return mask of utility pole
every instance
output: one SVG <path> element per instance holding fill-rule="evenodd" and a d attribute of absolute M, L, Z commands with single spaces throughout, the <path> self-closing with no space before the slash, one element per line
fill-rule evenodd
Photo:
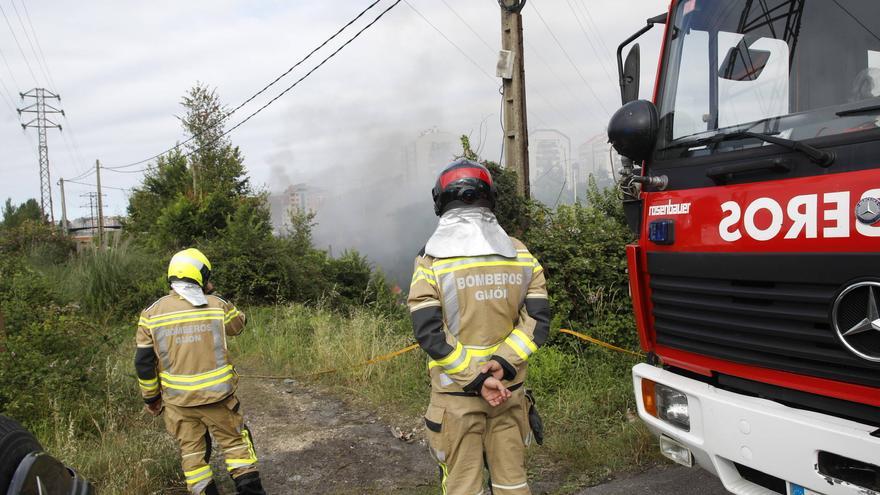
<path fill-rule="evenodd" d="M 502 56 L 513 62 L 509 72 L 503 75 L 503 107 L 505 168 L 516 171 L 518 177 L 517 192 L 524 197 L 530 197 L 530 187 L 528 145 L 524 65 L 523 32 L 521 11 L 527 0 L 497 0 L 501 8 L 502 32 Z"/>
<path fill-rule="evenodd" d="M 101 186 L 100 161 L 96 159 L 96 177 L 97 195 L 98 227 L 99 246 L 102 250 L 104 247 L 104 225 L 103 206 Z"/>
<path fill-rule="evenodd" d="M 66 199 L 64 185 L 64 180 L 62 177 L 59 181 L 60 191 L 61 196 L 62 218 L 62 231 L 66 236 L 69 232 L 69 226 L 67 218 L 66 209 Z"/>
<path fill-rule="evenodd" d="M 23 101 L 25 97 L 36 99 L 34 103 L 18 110 L 20 117 L 23 113 L 36 114 L 34 118 L 28 122 L 21 124 L 23 129 L 37 128 L 39 141 L 38 147 L 41 195 L 40 200 L 42 214 L 50 219 L 51 223 L 54 224 L 54 216 L 51 187 L 46 129 L 55 128 L 61 130 L 61 125 L 52 122 L 46 115 L 57 114 L 64 115 L 64 111 L 47 104 L 45 99 L 56 99 L 60 101 L 60 96 L 43 88 L 34 88 L 25 93 L 19 93 Z"/>
<path fill-rule="evenodd" d="M 91 229 L 94 237 L 96 225 L 96 217 L 95 206 L 96 192 L 90 192 L 79 195 L 80 197 L 88 199 L 88 205 L 81 205 L 81 207 L 89 206 L 90 217 L 90 221 L 89 225 Z"/>

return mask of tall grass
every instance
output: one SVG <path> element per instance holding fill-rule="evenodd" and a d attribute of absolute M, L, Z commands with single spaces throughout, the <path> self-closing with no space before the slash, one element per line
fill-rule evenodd
<path fill-rule="evenodd" d="M 423 352 L 417 350 L 371 366 L 360 366 L 366 360 L 404 347 L 412 342 L 408 319 L 374 315 L 370 311 L 356 310 L 348 317 L 324 310 L 291 305 L 256 309 L 249 313 L 248 329 L 242 336 L 231 341 L 230 347 L 244 373 L 297 377 L 321 383 L 377 410 L 395 413 L 415 420 L 427 406 L 430 391 Z M 533 471 L 555 470 L 554 476 L 567 478 L 574 484 L 589 483 L 617 471 L 638 469 L 657 462 L 658 458 L 652 437 L 634 415 L 635 407 L 630 369 L 634 362 L 630 358 L 589 350 L 563 351 L 547 346 L 535 355 L 529 369 L 528 387 L 534 389 L 548 435 L 544 446 L 531 449 Z M 333 368 L 339 372 L 320 373 Z"/>
<path fill-rule="evenodd" d="M 52 274 L 57 277 L 61 295 L 65 298 L 78 304 L 90 315 L 136 316 L 137 312 L 162 293 L 167 286 L 164 277 L 164 260 L 154 254 L 146 252 L 126 240 L 121 240 L 117 237 L 114 243 L 106 249 L 90 247 L 74 256 L 67 264 L 57 267 Z"/>
<path fill-rule="evenodd" d="M 142 403 L 131 368 L 131 346 L 123 345 L 114 353 L 101 359 L 103 365 L 93 373 L 93 379 L 103 381 L 103 394 L 91 397 L 58 397 L 44 418 L 31 422 L 30 428 L 48 452 L 76 470 L 93 483 L 101 494 L 156 494 L 183 487 L 176 445 L 164 430 L 161 419 L 154 419 L 141 411 Z"/>
<path fill-rule="evenodd" d="M 166 493 L 169 488 L 181 486 L 177 450 L 160 422 L 144 415 L 133 367 L 135 321 L 138 307 L 148 304 L 153 295 L 138 297 L 131 288 L 143 285 L 145 293 L 150 288 L 143 254 L 125 245 L 115 245 L 106 251 L 86 251 L 62 264 L 52 264 L 35 252 L 10 259 L 0 259 L 0 307 L 7 318 L 5 352 L 0 352 L 0 413 L 13 417 L 34 433 L 46 450 L 93 482 L 102 494 L 137 494 Z"/>
<path fill-rule="evenodd" d="M 248 313 L 248 327 L 243 335 L 230 341 L 230 348 L 238 365 L 244 369 L 256 373 L 278 376 L 289 376 L 318 381 L 336 388 L 350 391 L 373 406 L 385 408 L 390 405 L 398 412 L 408 415 L 417 414 L 427 400 L 430 390 L 425 375 L 425 363 L 420 351 L 409 352 L 390 361 L 371 366 L 362 366 L 363 361 L 405 347 L 411 343 L 403 321 L 364 310 L 354 310 L 348 317 L 321 309 L 314 309 L 299 305 L 290 305 L 271 308 L 257 308 Z M 330 370 L 339 370 L 331 373 L 323 373 Z"/>

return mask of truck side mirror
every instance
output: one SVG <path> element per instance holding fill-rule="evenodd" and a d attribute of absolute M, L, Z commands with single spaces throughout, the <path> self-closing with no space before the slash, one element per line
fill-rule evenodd
<path fill-rule="evenodd" d="M 655 145 L 659 126 L 659 118 L 657 109 L 652 102 L 645 100 L 635 100 L 627 103 L 612 115 L 608 128 L 608 134 L 609 140 L 614 148 L 619 154 L 639 163 L 649 158 Z"/>
<path fill-rule="evenodd" d="M 622 86 L 621 91 L 622 103 L 625 104 L 638 99 L 639 94 L 640 74 L 640 46 L 637 42 L 629 52 L 624 63 L 624 68 L 621 81 Z"/>
<path fill-rule="evenodd" d="M 668 14 L 664 13 L 646 20 L 646 25 L 619 45 L 616 52 L 619 82 L 621 92 L 622 104 L 626 104 L 638 98 L 639 76 L 639 60 L 640 56 L 638 43 L 628 54 L 626 61 L 626 68 L 625 70 L 622 54 L 623 49 L 630 43 L 651 29 L 656 24 L 666 24 Z"/>

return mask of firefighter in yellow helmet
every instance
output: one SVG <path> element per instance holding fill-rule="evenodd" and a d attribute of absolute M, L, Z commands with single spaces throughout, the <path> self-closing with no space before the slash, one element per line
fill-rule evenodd
<path fill-rule="evenodd" d="M 432 390 L 425 421 L 430 448 L 441 469 L 443 495 L 466 495 L 483 494 L 486 483 L 494 495 L 525 495 L 530 494 L 524 460 L 525 449 L 533 437 L 540 442 L 541 428 L 524 385 L 528 359 L 547 338 L 549 331 L 550 311 L 543 268 L 522 242 L 507 235 L 500 226 L 493 212 L 497 194 L 490 172 L 480 164 L 462 159 L 451 164 L 440 174 L 433 191 L 435 212 L 440 218 L 437 228 L 416 260 L 408 301 L 416 339 L 428 356 Z M 484 466 L 488 472 L 488 484 L 485 478 Z"/>
<path fill-rule="evenodd" d="M 243 419 L 235 392 L 238 378 L 227 352 L 226 337 L 240 334 L 245 326 L 245 315 L 224 299 L 210 294 L 214 288 L 210 282 L 211 263 L 199 250 L 191 248 L 179 252 L 172 257 L 168 269 L 170 292 L 142 312 L 137 327 L 135 367 L 147 411 L 154 415 L 164 414 L 166 428 L 179 442 L 185 479 L 190 492 L 195 495 L 218 495 L 218 491 L 209 462 L 212 448 L 212 436 L 224 454 L 226 466 L 234 480 L 238 494 L 265 495 L 257 468 L 257 459 L 251 434 Z"/>

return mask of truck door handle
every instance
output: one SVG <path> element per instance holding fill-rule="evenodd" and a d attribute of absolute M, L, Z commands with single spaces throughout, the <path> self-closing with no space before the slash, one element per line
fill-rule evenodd
<path fill-rule="evenodd" d="M 790 173 L 793 167 L 787 160 L 777 158 L 744 163 L 716 166 L 707 170 L 706 176 L 710 178 L 717 184 L 724 184 L 734 179 L 737 174 L 748 172 L 765 171 L 763 170 L 779 173 Z"/>

